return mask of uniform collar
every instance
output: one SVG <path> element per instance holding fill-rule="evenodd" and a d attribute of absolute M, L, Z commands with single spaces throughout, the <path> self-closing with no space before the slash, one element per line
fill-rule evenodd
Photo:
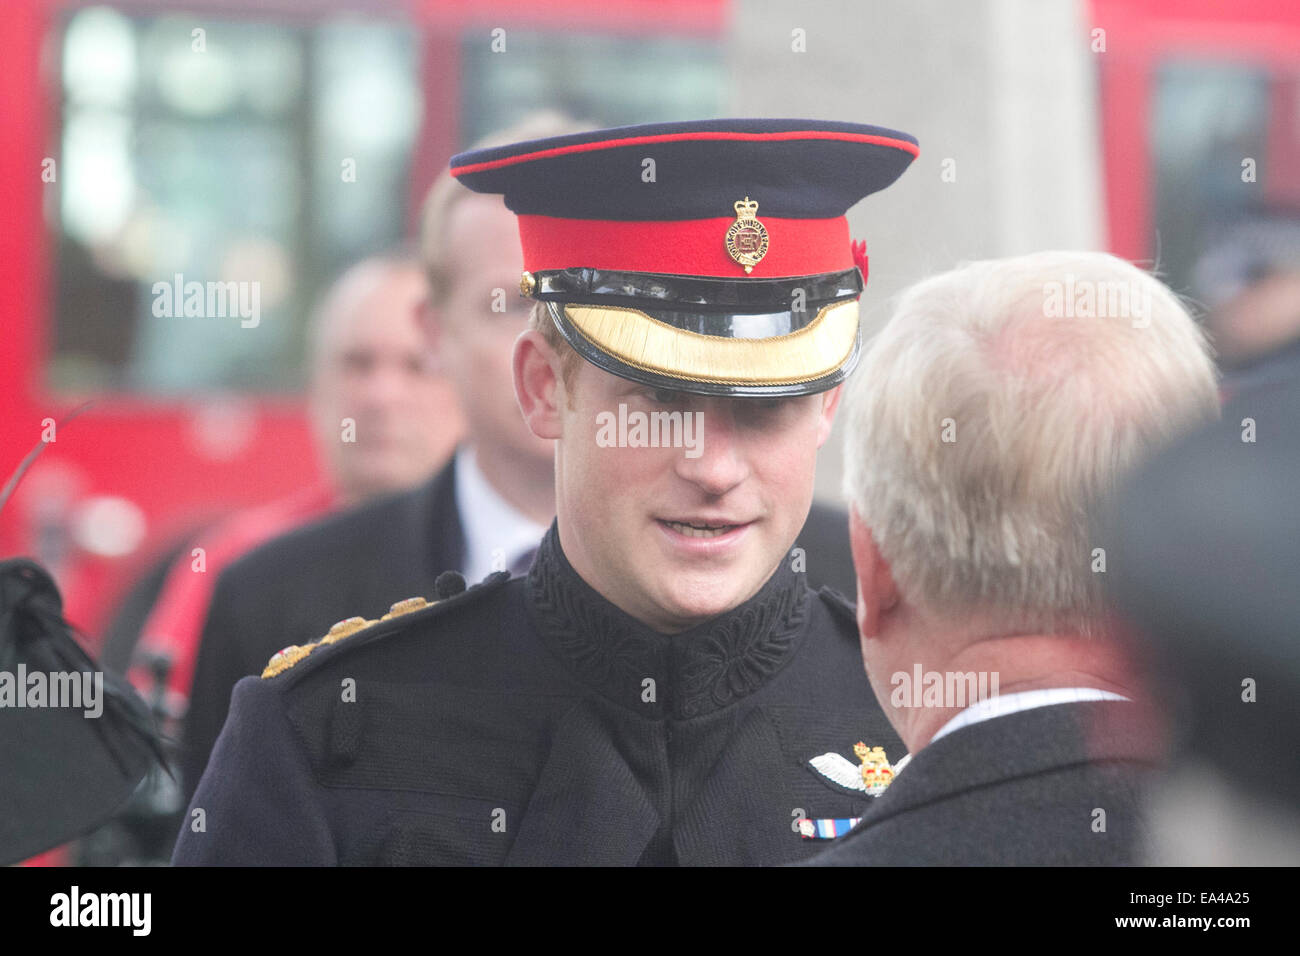
<path fill-rule="evenodd" d="M 577 678 L 614 703 L 649 719 L 688 719 L 724 709 L 760 689 L 792 659 L 801 641 L 809 616 L 808 589 L 784 560 L 758 593 L 734 609 L 678 634 L 662 635 L 615 606 L 588 585 L 570 565 L 560 545 L 556 524 L 551 524 L 527 578 L 527 604 L 530 615 L 550 652 L 571 668 Z"/>

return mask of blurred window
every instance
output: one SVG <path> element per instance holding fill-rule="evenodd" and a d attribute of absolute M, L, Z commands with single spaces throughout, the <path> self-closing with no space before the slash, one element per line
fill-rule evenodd
<path fill-rule="evenodd" d="M 1274 72 L 1253 64 L 1187 61 L 1165 63 L 1157 73 L 1151 122 L 1155 185 L 1155 226 L 1150 253 L 1173 288 L 1200 300 L 1214 292 L 1197 279 L 1205 273 L 1203 256 L 1218 256 L 1224 242 L 1232 243 L 1228 231 L 1244 221 L 1290 215 L 1300 208 L 1300 71 Z"/>
<path fill-rule="evenodd" d="M 227 19 L 103 6 L 78 9 L 67 17 L 58 34 L 61 95 L 57 190 L 47 216 L 57 257 L 49 384 L 59 391 L 115 390 L 164 396 L 218 390 L 270 392 L 301 388 L 307 316 L 327 282 L 351 261 L 401 240 L 409 217 L 409 163 L 422 116 L 418 32 L 411 24 L 340 16 L 313 22 Z M 494 54 L 477 32 L 461 44 L 460 147 L 542 108 L 560 109 L 600 126 L 717 116 L 729 88 L 723 53 L 716 39 L 648 34 L 587 34 L 510 31 L 507 54 Z"/>
<path fill-rule="evenodd" d="M 68 15 L 58 35 L 61 89 L 57 204 L 46 211 L 57 255 L 49 384 L 57 390 L 176 394 L 225 389 L 271 391 L 299 388 L 306 316 L 323 284 L 351 260 L 399 240 L 404 230 L 409 158 L 421 115 L 416 34 L 408 24 L 339 18 L 306 24 L 222 19 L 196 14 L 139 15 L 108 7 L 90 7 Z"/>
<path fill-rule="evenodd" d="M 567 34 L 514 30 L 505 35 L 506 50 L 495 53 L 480 34 L 466 40 L 462 47 L 462 146 L 466 146 L 485 135 L 506 127 L 539 109 L 557 109 L 600 127 L 717 117 L 726 101 L 730 84 L 722 44 L 715 38 L 653 34 Z"/>

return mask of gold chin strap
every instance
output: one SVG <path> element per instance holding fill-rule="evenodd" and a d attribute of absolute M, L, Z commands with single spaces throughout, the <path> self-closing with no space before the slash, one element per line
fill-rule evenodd
<path fill-rule="evenodd" d="M 824 306 L 808 326 L 786 335 L 756 339 L 716 337 L 679 329 L 638 310 L 615 306 L 563 305 L 565 315 L 577 330 L 602 351 L 632 367 L 684 380 L 729 385 L 786 385 L 815 380 L 837 371 L 851 356 L 858 330 L 858 301 L 848 300 Z"/>

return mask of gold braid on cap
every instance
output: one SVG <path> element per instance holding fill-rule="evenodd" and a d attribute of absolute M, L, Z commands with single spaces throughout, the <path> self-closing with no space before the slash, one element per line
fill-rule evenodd
<path fill-rule="evenodd" d="M 731 385 L 785 385 L 816 380 L 836 372 L 851 356 L 858 332 L 858 301 L 850 299 L 823 306 L 809 325 L 784 335 L 761 338 L 733 338 L 707 335 L 678 328 L 636 309 L 618 306 L 564 305 L 564 313 L 576 329 L 602 351 L 634 368 L 684 380 Z"/>

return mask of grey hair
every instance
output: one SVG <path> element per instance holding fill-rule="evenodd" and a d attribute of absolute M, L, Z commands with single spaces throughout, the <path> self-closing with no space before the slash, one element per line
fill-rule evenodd
<path fill-rule="evenodd" d="M 993 612 L 1008 625 L 1060 633 L 1096 634 L 1102 617 L 1101 590 L 1090 516 L 1125 471 L 1187 427 L 1218 416 L 1217 383 L 1210 349 L 1201 330 L 1173 292 L 1149 274 L 1114 256 L 1093 252 L 1044 252 L 1012 258 L 975 262 L 919 282 L 899 295 L 892 317 L 868 346 L 846 397 L 844 494 L 868 527 L 904 598 L 937 614 L 957 616 L 977 608 Z"/>

